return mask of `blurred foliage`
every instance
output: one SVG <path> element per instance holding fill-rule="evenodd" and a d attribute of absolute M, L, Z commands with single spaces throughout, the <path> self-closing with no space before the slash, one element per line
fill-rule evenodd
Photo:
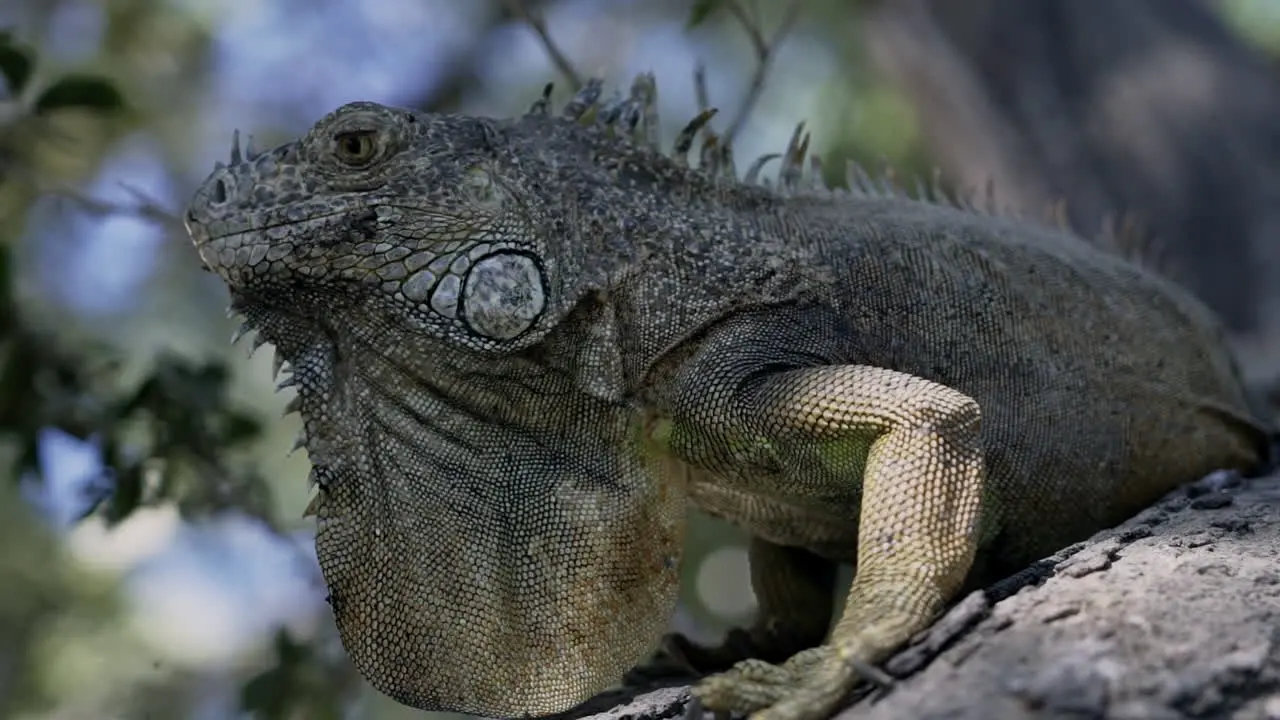
<path fill-rule="evenodd" d="M 1233 28 L 1273 56 L 1280 54 L 1280 4 L 1272 0 L 1221 0 L 1223 7 L 1223 15 Z"/>
<path fill-rule="evenodd" d="M 39 478 L 39 447 L 43 433 L 52 428 L 97 445 L 103 458 L 103 476 L 85 483 L 84 516 L 98 515 L 113 526 L 143 507 L 173 503 L 187 519 L 233 508 L 273 524 L 271 490 L 254 461 L 233 462 L 239 448 L 260 438 L 262 417 L 229 401 L 229 369 L 224 361 L 196 361 L 164 351 L 146 360 L 147 369 L 131 382 L 121 376 L 125 360 L 119 347 L 81 338 L 71 341 L 57 329 L 26 321 L 16 292 L 13 236 L 19 219 L 5 215 L 5 242 L 0 245 L 0 441 L 10 481 L 0 487 L 0 587 L 23 589 L 0 596 L 0 716 L 48 711 L 56 717 L 63 690 L 43 674 L 56 642 L 84 640 L 104 630 L 113 640 L 97 650 L 105 657 L 121 644 L 119 606 L 114 579 L 89 571 L 67 556 L 53 529 L 41 521 L 21 498 L 19 481 Z M 101 75 L 68 72 L 40 85 L 32 81 L 40 60 L 34 49 L 19 42 L 11 31 L 0 31 L 0 69 L 7 91 L 0 103 L 0 184 L 29 204 L 39 193 L 41 166 L 31 147 L 66 140 L 50 120 L 63 112 L 86 112 L 91 122 L 111 125 L 127 112 L 124 97 L 114 81 Z M 314 652 L 280 632 L 275 641 L 276 664 L 245 685 L 241 706 L 261 718 L 335 718 L 342 705 L 324 674 L 315 672 Z M 149 715 L 149 696 L 124 688 L 117 698 L 133 717 Z"/>
<path fill-rule="evenodd" d="M 723 0 L 694 0 L 691 4 L 689 15 L 686 25 L 687 28 L 691 29 L 700 25 L 708 19 L 715 10 L 722 9 L 727 3 Z"/>
<path fill-rule="evenodd" d="M 203 172 L 198 134 L 211 120 L 217 76 L 213 47 L 223 16 L 246 10 L 241 5 L 141 0 L 84 0 L 100 13 L 99 27 L 71 50 L 48 53 L 73 1 L 30 2 L 20 4 L 30 34 L 0 29 L 0 332 L 0 457 L 10 477 L 0 479 L 0 710 L 0 717 L 186 717 L 206 689 L 191 671 L 167 667 L 138 639 L 124 594 L 120 572 L 91 568 L 69 553 L 65 536 L 24 499 L 24 489 L 41 480 L 41 433 L 53 427 L 99 448 L 105 471 L 86 485 L 82 519 L 116 527 L 147 508 L 174 507 L 193 523 L 227 511 L 246 512 L 280 534 L 288 530 L 281 508 L 296 516 L 305 500 L 305 459 L 281 460 L 297 426 L 277 418 L 285 400 L 270 397 L 267 367 L 234 358 L 222 343 L 229 326 L 217 311 L 226 294 L 218 283 L 201 275 L 194 253 L 180 235 L 160 246 L 158 268 L 123 317 L 79 318 L 41 292 L 26 243 L 58 236 L 59 223 L 49 220 L 50 200 L 57 197 L 96 222 L 138 216 L 174 231 L 180 224 L 164 207 L 181 206 L 181 199 L 119 207 L 72 191 L 95 177 L 122 141 L 145 136 L 182 192 Z M 861 48 L 845 39 L 858 20 L 858 5 L 828 0 L 806 4 L 806 39 L 820 39 L 836 70 L 794 62 L 787 77 L 768 77 L 753 120 L 784 142 L 791 123 L 806 118 L 832 182 L 838 182 L 849 158 L 874 167 L 885 161 L 905 176 L 928 176 L 931 165 L 918 137 L 911 106 L 871 70 Z M 264 657 L 241 675 L 236 701 L 249 718 L 334 718 L 350 716 L 353 673 L 333 639 L 308 641 L 281 630 L 264 641 Z M 716 58 L 709 69 L 723 68 L 746 85 L 754 67 L 727 0 L 679 0 L 637 8 L 635 17 L 657 27 L 670 20 Z M 425 108 L 482 101 L 516 110 L 536 95 L 544 76 L 520 94 L 498 86 L 483 98 L 467 98 L 485 53 L 475 51 L 512 19 L 491 1 L 469 44 L 442 64 L 449 73 L 407 103 Z M 1264 23 L 1269 0 L 1228 0 L 1223 7 L 1258 42 L 1280 50 L 1280 20 Z M 691 529 L 685 587 L 697 586 L 699 561 L 740 536 L 723 524 L 703 521 Z M 738 618 L 718 616 L 705 597 L 690 592 L 683 605 L 699 626 L 716 632 Z M 371 703 L 380 717 L 415 716 L 380 698 Z M 312 6 L 293 0 L 268 4 L 308 14 Z M 781 14 L 781 4 L 759 3 L 770 17 Z M 283 136 L 298 128 L 267 127 L 264 134 Z M 321 51 L 313 46 L 297 58 L 304 65 Z M 812 118 L 793 115 L 800 103 L 812 109 Z M 684 118 L 664 112 L 664 121 L 682 126 Z M 282 49 L 291 28 L 276 28 Z M 46 222 L 44 234 L 29 232 L 37 222 Z"/>
<path fill-rule="evenodd" d="M 51 529 L 42 525 L 24 504 L 14 483 L 0 484 L 0 546 L 6 549 L 0 555 L 0 587 L 22 590 L 0 592 L 0 717 L 12 717 L 22 711 L 32 711 L 55 704 L 60 690 L 38 672 L 57 629 L 72 629 L 83 636 L 115 622 L 116 600 L 113 594 L 113 584 L 76 567 Z"/>

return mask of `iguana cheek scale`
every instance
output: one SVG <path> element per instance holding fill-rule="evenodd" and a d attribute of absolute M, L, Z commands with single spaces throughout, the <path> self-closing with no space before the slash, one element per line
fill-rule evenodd
<path fill-rule="evenodd" d="M 851 167 L 844 188 L 825 188 L 797 129 L 774 184 L 760 182 L 762 160 L 740 180 L 704 111 L 680 133 L 669 156 L 657 150 L 653 76 L 641 75 L 626 95 L 601 102 L 601 83 L 592 81 L 554 118 L 544 96 L 526 116 L 505 120 L 414 112 L 370 103 L 350 103 L 322 119 L 303 137 L 267 152 L 233 150 L 192 198 L 186 223 L 203 263 L 223 280 L 257 342 L 271 342 L 292 387 L 316 486 L 317 550 L 343 643 L 373 686 L 414 707 L 498 716 L 557 713 L 606 688 L 657 646 L 674 605 L 687 511 L 692 505 L 746 527 L 758 618 L 719 648 L 701 648 L 672 636 L 662 646 L 707 676 L 694 690 L 709 708 L 752 713 L 755 720 L 819 720 L 837 710 L 851 686 L 964 592 L 1123 520 L 1171 489 L 1219 468 L 1255 470 L 1264 460 L 1268 429 L 1251 412 L 1217 320 L 1187 292 L 1119 253 L 1053 228 L 953 204 L 936 186 L 912 197 Z M 836 562 L 856 565 L 845 609 L 832 621 Z M 685 158 L 700 132 L 705 140 L 698 169 Z"/>

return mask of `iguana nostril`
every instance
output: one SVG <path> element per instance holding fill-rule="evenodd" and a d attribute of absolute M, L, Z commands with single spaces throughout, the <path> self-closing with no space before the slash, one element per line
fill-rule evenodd
<path fill-rule="evenodd" d="M 226 184 L 224 180 L 219 179 L 214 185 L 212 202 L 219 204 L 226 203 L 228 195 Z"/>

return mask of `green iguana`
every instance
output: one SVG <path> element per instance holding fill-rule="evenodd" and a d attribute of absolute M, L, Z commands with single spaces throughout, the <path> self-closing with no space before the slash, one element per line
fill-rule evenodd
<path fill-rule="evenodd" d="M 287 363 L 316 484 L 317 551 L 342 639 L 357 667 L 378 689 L 413 707 L 503 716 L 560 712 L 614 683 L 657 645 L 673 610 L 687 509 L 692 505 L 746 527 L 759 617 L 739 642 L 688 654 L 713 674 L 694 689 L 706 706 L 770 720 L 820 719 L 837 709 L 851 687 L 959 595 L 1132 515 L 1171 489 L 1219 468 L 1254 470 L 1265 460 L 1268 428 L 1251 413 L 1217 320 L 1191 295 L 1136 263 L 1061 230 L 963 207 L 928 192 L 914 198 L 853 171 L 847 188 L 827 189 L 805 161 L 807 141 L 794 137 L 776 183 L 760 182 L 758 162 L 738 181 L 728 149 L 708 140 L 696 169 L 685 159 L 711 112 L 690 122 L 669 156 L 656 149 L 655 82 L 642 74 L 626 95 L 601 103 L 601 83 L 591 82 L 555 117 L 545 95 L 526 116 L 506 120 L 416 112 L 365 102 L 341 106 L 298 140 L 263 153 L 235 148 L 193 197 L 185 220 L 202 261 L 230 287 L 234 306 Z M 846 609 L 831 627 L 834 564 L 857 561 Z"/>

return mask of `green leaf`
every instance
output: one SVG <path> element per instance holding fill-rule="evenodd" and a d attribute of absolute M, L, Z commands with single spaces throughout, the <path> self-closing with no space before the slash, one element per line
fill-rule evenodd
<path fill-rule="evenodd" d="M 111 479 L 113 485 L 109 498 L 105 518 L 108 526 L 113 526 L 126 518 L 142 505 L 145 483 L 144 470 L 141 465 L 135 464 L 117 471 Z M 120 465 L 119 458 L 108 458 L 108 466 L 113 467 Z"/>
<path fill-rule="evenodd" d="M 7 336 L 10 330 L 10 325 L 13 302 L 12 291 L 13 271 L 10 261 L 10 251 L 8 246 L 0 246 L 0 336 Z"/>
<path fill-rule="evenodd" d="M 10 96 L 18 96 L 25 87 L 31 75 L 34 65 L 34 57 L 30 49 L 20 46 L 13 41 L 7 33 L 0 37 L 0 74 L 4 76 Z"/>
<path fill-rule="evenodd" d="M 255 439 L 260 435 L 262 428 L 262 423 L 257 416 L 247 413 L 228 410 L 225 416 L 221 439 L 225 445 L 229 446 Z"/>
<path fill-rule="evenodd" d="M 725 0 L 694 0 L 686 26 L 687 29 L 691 29 L 703 23 L 711 14 L 724 5 Z"/>
<path fill-rule="evenodd" d="M 295 714 L 290 712 L 297 701 L 303 699 L 313 688 L 307 686 L 305 664 L 311 659 L 309 649 L 304 645 L 294 642 L 285 630 L 278 630 L 275 639 L 277 663 L 274 667 L 257 675 L 241 688 L 240 708 L 254 713 L 255 717 L 271 720 L 288 718 Z"/>
<path fill-rule="evenodd" d="M 121 109 L 124 105 L 123 97 L 112 81 L 100 76 L 86 75 L 66 75 L 44 90 L 34 104 L 34 111 L 38 116 L 57 109 L 69 107 L 82 107 L 108 112 Z"/>
<path fill-rule="evenodd" d="M 240 709 L 251 712 L 256 716 L 265 720 L 274 720 L 287 718 L 289 706 L 288 696 L 291 689 L 288 676 L 276 668 L 256 676 L 241 688 Z"/>

